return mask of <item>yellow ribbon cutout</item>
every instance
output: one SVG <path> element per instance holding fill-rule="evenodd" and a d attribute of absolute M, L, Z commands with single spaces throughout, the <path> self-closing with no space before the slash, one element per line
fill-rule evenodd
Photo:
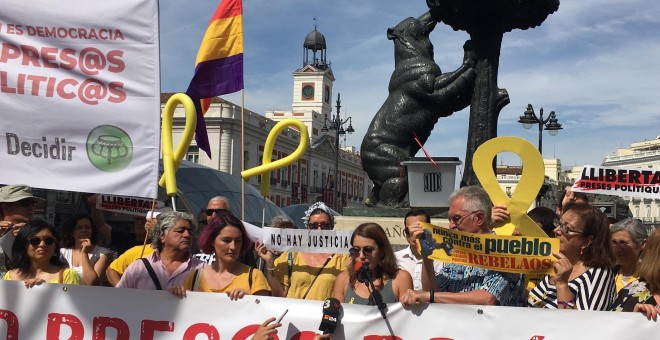
<path fill-rule="evenodd" d="M 187 152 L 195 132 L 196 122 L 197 124 L 196 110 L 193 102 L 191 98 L 185 94 L 181 93 L 177 93 L 170 97 L 163 110 L 161 134 L 164 172 L 159 181 L 159 186 L 166 188 L 167 193 L 170 197 L 177 195 L 177 187 L 175 174 L 183 158 Z M 182 104 L 185 110 L 186 116 L 186 122 L 183 134 L 180 142 L 177 147 L 176 151 L 173 151 L 172 132 L 172 124 L 175 110 L 178 104 Z"/>
<path fill-rule="evenodd" d="M 544 180 L 544 165 L 542 156 L 536 148 L 524 138 L 506 136 L 491 139 L 481 145 L 475 152 L 473 158 L 473 165 L 475 174 L 495 205 L 505 205 L 510 215 L 510 222 L 494 226 L 495 233 L 499 235 L 511 235 L 516 227 L 523 236 L 548 237 L 545 233 L 526 213 L 528 209 L 535 200 Z M 519 156 L 523 163 L 522 174 L 511 198 L 507 196 L 498 182 L 492 166 L 493 159 L 499 152 L 512 152 Z"/>
<path fill-rule="evenodd" d="M 241 175 L 244 180 L 257 175 L 261 175 L 261 194 L 266 197 L 269 196 L 270 180 L 270 172 L 294 162 L 303 156 L 309 145 L 309 137 L 307 127 L 300 120 L 289 118 L 278 123 L 273 127 L 268 136 L 265 143 L 263 155 L 262 165 L 242 171 Z M 286 128 L 294 125 L 300 132 L 300 142 L 296 150 L 291 154 L 286 157 L 271 163 L 273 149 L 276 140 L 280 133 Z"/>

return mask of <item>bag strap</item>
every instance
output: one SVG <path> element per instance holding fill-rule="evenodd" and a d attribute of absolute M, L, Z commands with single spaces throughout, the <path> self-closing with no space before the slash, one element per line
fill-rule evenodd
<path fill-rule="evenodd" d="M 58 274 L 58 279 L 60 284 L 63 283 L 63 277 L 64 269 L 66 268 L 61 268 Z"/>
<path fill-rule="evenodd" d="M 288 257 L 287 262 L 288 266 L 288 270 L 289 284 L 290 284 L 293 267 L 293 257 L 292 252 L 288 252 Z"/>
<path fill-rule="evenodd" d="M 303 295 L 302 299 L 305 299 L 311 288 L 315 282 L 318 277 L 321 273 L 325 267 L 330 261 L 334 256 L 334 253 L 332 256 L 328 257 L 322 266 L 317 273 L 313 280 L 308 287 L 308 288 L 304 295 Z"/>
<path fill-rule="evenodd" d="M 193 276 L 193 282 L 192 280 L 191 290 L 193 291 L 197 291 L 199 287 L 201 279 L 201 274 L 202 276 L 203 270 L 197 269 L 195 269 Z"/>
<path fill-rule="evenodd" d="M 142 261 L 147 270 L 149 275 L 153 281 L 155 285 L 157 290 L 162 290 L 162 287 L 158 278 L 154 270 L 146 258 L 141 258 Z"/>
<path fill-rule="evenodd" d="M 249 276 L 248 281 L 249 285 L 250 295 L 252 292 L 252 286 L 253 276 L 252 278 L 254 268 L 252 267 L 250 267 L 249 270 Z"/>

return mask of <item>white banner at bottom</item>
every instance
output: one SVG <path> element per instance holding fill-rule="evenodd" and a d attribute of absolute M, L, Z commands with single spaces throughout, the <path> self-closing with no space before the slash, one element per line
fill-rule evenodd
<path fill-rule="evenodd" d="M 0 281 L 0 339 L 181 339 L 226 339 L 239 340 L 250 339 L 260 324 L 268 318 L 278 316 L 288 309 L 275 339 L 311 340 L 318 331 L 322 315 L 322 302 L 268 297 L 247 296 L 240 301 L 230 301 L 225 294 L 209 293 L 188 293 L 187 298 L 179 299 L 167 292 L 144 290 L 48 284 L 27 289 L 22 282 Z M 660 332 L 660 323 L 649 321 L 639 313 L 550 310 L 527 308 L 438 304 L 422 305 L 408 310 L 397 303 L 388 305 L 388 319 L 384 321 L 376 307 L 343 304 L 344 316 L 332 339 L 361 339 L 374 340 L 387 339 L 432 340 L 471 339 L 515 339 L 534 340 L 569 339 L 655 339 Z"/>

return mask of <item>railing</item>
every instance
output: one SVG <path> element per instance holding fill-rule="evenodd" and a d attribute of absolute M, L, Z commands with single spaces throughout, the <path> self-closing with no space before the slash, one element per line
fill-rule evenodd
<path fill-rule="evenodd" d="M 654 150 L 656 151 L 651 151 L 637 152 L 631 155 L 617 156 L 607 156 L 604 161 L 605 162 L 614 162 L 621 161 L 630 160 L 648 157 L 655 156 L 660 156 L 660 150 Z"/>

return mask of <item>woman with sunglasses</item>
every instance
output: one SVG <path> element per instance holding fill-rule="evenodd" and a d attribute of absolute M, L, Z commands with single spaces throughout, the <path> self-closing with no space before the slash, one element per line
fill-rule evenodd
<path fill-rule="evenodd" d="M 62 239 L 60 252 L 63 262 L 70 268 L 74 269 L 82 279 L 85 285 L 98 285 L 106 271 L 112 259 L 109 249 L 96 245 L 98 241 L 98 230 L 91 217 L 85 214 L 78 214 L 66 221 L 62 229 Z"/>
<path fill-rule="evenodd" d="M 46 222 L 42 220 L 35 219 L 28 222 L 21 228 L 16 237 L 12 246 L 13 261 L 12 261 L 14 269 L 7 272 L 4 276 L 4 280 L 10 280 L 23 281 L 28 288 L 45 283 L 82 284 L 82 280 L 75 270 L 68 268 L 60 259 L 59 247 L 54 228 Z"/>
<path fill-rule="evenodd" d="M 606 310 L 614 300 L 616 292 L 612 267 L 615 260 L 611 244 L 608 218 L 599 210 L 587 204 L 569 204 L 564 207 L 559 224 L 555 229 L 556 236 L 560 241 L 560 252 L 552 254 L 558 259 L 554 263 L 555 276 L 547 276 L 528 294 L 528 305 L 532 307 L 559 309 Z"/>
<path fill-rule="evenodd" d="M 324 300 L 330 297 L 337 275 L 346 269 L 347 256 L 339 254 L 291 252 L 284 252 L 277 258 L 272 251 L 266 249 L 263 243 L 257 241 L 256 248 L 257 254 L 265 261 L 266 276 L 273 292 L 273 296 L 313 300 Z M 334 226 L 334 219 L 328 207 L 322 202 L 316 202 L 308 208 L 303 219 L 308 230 L 332 230 Z"/>
<path fill-rule="evenodd" d="M 333 297 L 345 303 L 368 305 L 376 305 L 377 301 L 373 297 L 373 288 L 380 292 L 383 303 L 391 303 L 398 302 L 401 295 L 413 287 L 412 277 L 408 272 L 398 267 L 396 258 L 388 239 L 382 227 L 375 223 L 363 223 L 356 228 L 351 237 L 350 260 L 346 271 L 339 274 L 333 289 Z M 373 285 L 368 284 L 369 279 Z"/>

